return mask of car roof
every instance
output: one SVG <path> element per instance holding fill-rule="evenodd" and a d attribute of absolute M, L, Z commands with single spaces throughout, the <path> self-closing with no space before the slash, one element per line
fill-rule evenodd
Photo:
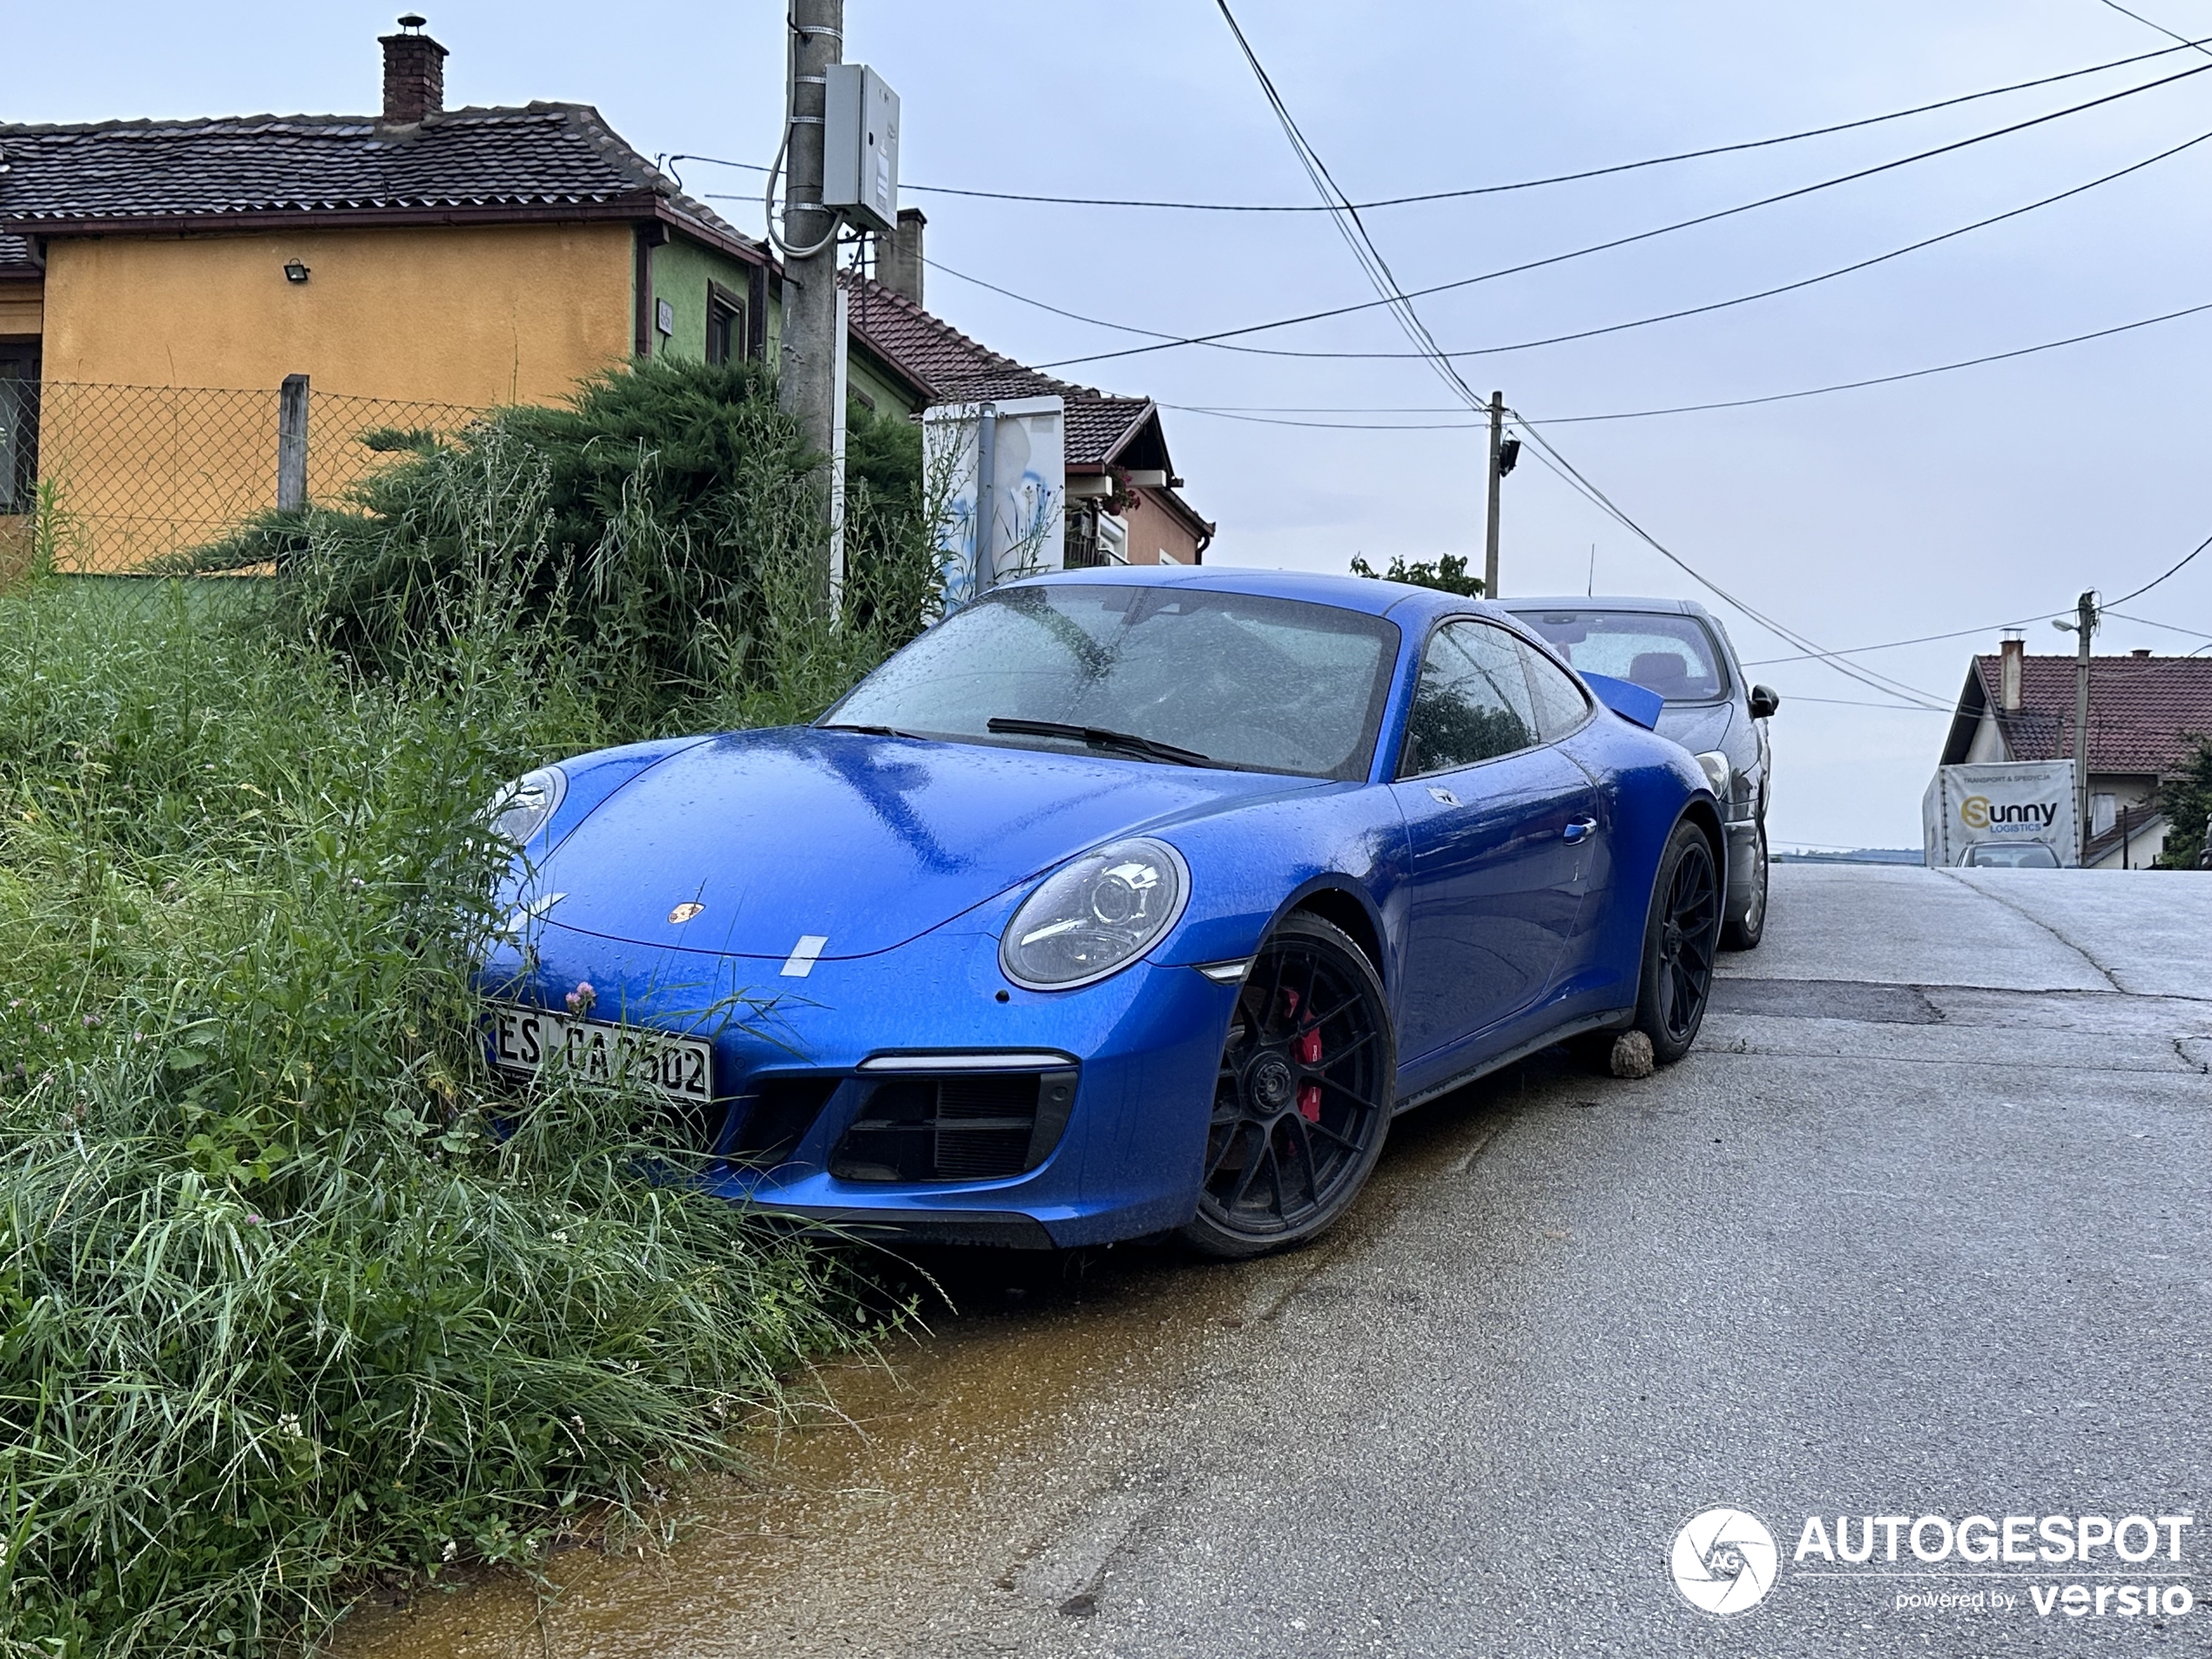
<path fill-rule="evenodd" d="M 1387 617 L 1412 629 L 1441 615 L 1487 614 L 1526 627 L 1506 607 L 1461 596 L 1381 578 L 1254 567 L 1162 565 L 1087 568 L 1046 573 L 1005 587 L 1104 584 L 1146 586 L 1188 586 L 1211 591 L 1305 601 Z"/>
<path fill-rule="evenodd" d="M 1513 595 L 1499 602 L 1503 608 L 1519 614 L 1538 610 L 1565 610 L 1635 614 L 1680 614 L 1710 618 L 1710 614 L 1700 603 L 1691 599 L 1642 596 L 1541 596 L 1525 597 Z"/>

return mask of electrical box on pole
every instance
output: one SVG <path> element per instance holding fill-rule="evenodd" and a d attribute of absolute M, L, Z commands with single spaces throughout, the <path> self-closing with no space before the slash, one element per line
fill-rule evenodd
<path fill-rule="evenodd" d="M 840 210 L 847 222 L 881 233 L 896 231 L 898 207 L 899 98 L 877 74 L 864 64 L 840 64 L 827 69 L 825 92 L 825 156 L 823 206 Z"/>

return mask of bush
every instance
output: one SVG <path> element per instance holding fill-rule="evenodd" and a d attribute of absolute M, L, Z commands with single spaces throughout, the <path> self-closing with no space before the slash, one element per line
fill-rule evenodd
<path fill-rule="evenodd" d="M 1386 571 L 1379 572 L 1361 556 L 1355 556 L 1350 563 L 1352 574 L 1429 588 L 1464 597 L 1481 597 L 1485 585 L 1483 578 L 1467 574 L 1467 559 L 1465 556 L 1444 555 L 1433 562 L 1408 563 L 1403 556 L 1393 557 Z"/>
<path fill-rule="evenodd" d="M 2158 808 L 2165 815 L 2168 826 L 2164 845 L 2155 866 L 2161 868 L 2195 869 L 2205 845 L 2208 815 L 2212 813 L 2212 738 L 2194 738 L 2190 755 L 2180 774 L 2161 780 L 2156 799 Z"/>
<path fill-rule="evenodd" d="M 311 535 L 280 602 L 307 629 L 287 640 L 259 627 L 267 600 L 247 583 L 33 582 L 0 600 L 0 957 L 11 964 L 0 1027 L 0 1650 L 41 1656 L 265 1650 L 315 1633 L 368 1575 L 435 1573 L 454 1558 L 526 1561 L 560 1532 L 632 1514 L 668 1472 L 731 1460 L 725 1429 L 806 1353 L 862 1340 L 865 1320 L 835 1258 L 759 1227 L 685 1184 L 673 1154 L 643 1143 L 635 1103 L 552 1084 L 521 1097 L 484 1072 L 471 979 L 502 850 L 488 841 L 480 812 L 499 781 L 543 759 L 631 735 L 608 655 L 583 671 L 574 641 L 637 637 L 580 617 L 545 570 L 563 546 L 554 459 L 501 421 L 383 487 L 448 539 L 406 543 L 393 521 Z M 422 578 L 415 590 L 341 583 L 349 555 L 393 561 Z M 766 658 L 792 548 L 764 542 Z M 616 489 L 635 507 L 671 475 L 640 463 Z M 327 630 L 365 648 L 375 671 L 314 645 Z M 365 597 L 356 611 L 314 605 L 336 590 Z M 664 502 L 655 525 L 689 524 Z"/>
<path fill-rule="evenodd" d="M 652 360 L 588 381 L 570 407 L 502 409 L 449 442 L 423 433 L 370 433 L 362 442 L 403 457 L 372 474 L 346 506 L 265 516 L 235 538 L 187 557 L 195 570 L 277 566 L 275 624 L 289 637 L 329 648 L 380 675 L 421 645 L 472 624 L 462 602 L 493 580 L 525 621 L 559 638 L 581 683 L 617 725 L 637 732 L 664 727 L 674 715 L 713 725 L 811 715 L 927 619 L 934 561 L 920 495 L 921 437 L 910 421 L 849 408 L 845 599 L 835 627 L 819 604 L 818 552 L 827 538 L 813 487 L 814 462 L 760 367 Z"/>

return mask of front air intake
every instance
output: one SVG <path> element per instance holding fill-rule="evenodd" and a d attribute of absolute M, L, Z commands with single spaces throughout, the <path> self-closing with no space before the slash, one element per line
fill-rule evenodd
<path fill-rule="evenodd" d="M 1069 1068 L 1042 1071 L 964 1071 L 934 1076 L 908 1075 L 857 1080 L 863 1092 L 855 1116 L 833 1153 L 829 1172 L 839 1179 L 885 1183 L 977 1181 L 1018 1176 L 1044 1162 L 1062 1136 L 1073 1101 L 1078 1073 Z"/>
<path fill-rule="evenodd" d="M 772 1168 L 788 1160 L 841 1082 L 840 1076 L 802 1073 L 768 1076 L 756 1080 L 738 1105 L 738 1123 L 728 1155 L 732 1163 L 759 1168 Z"/>

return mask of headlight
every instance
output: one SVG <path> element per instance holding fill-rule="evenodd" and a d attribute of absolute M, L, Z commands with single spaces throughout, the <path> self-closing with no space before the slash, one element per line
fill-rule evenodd
<path fill-rule="evenodd" d="M 1721 803 L 1727 806 L 1731 800 L 1731 769 L 1727 755 L 1722 752 L 1705 752 L 1694 757 L 1704 772 L 1714 792 Z"/>
<path fill-rule="evenodd" d="M 564 799 L 567 784 L 566 775 L 558 765 L 538 768 L 504 786 L 494 799 L 487 813 L 494 831 L 518 847 L 523 846 L 549 823 Z"/>
<path fill-rule="evenodd" d="M 1001 942 L 1001 964 L 1010 981 L 1033 990 L 1070 988 L 1104 978 L 1137 959 L 1160 939 L 1181 915 L 1190 887 L 1187 868 L 1175 849 L 1149 837 L 1119 841 L 1079 858 L 1052 874 L 1019 907 Z"/>

